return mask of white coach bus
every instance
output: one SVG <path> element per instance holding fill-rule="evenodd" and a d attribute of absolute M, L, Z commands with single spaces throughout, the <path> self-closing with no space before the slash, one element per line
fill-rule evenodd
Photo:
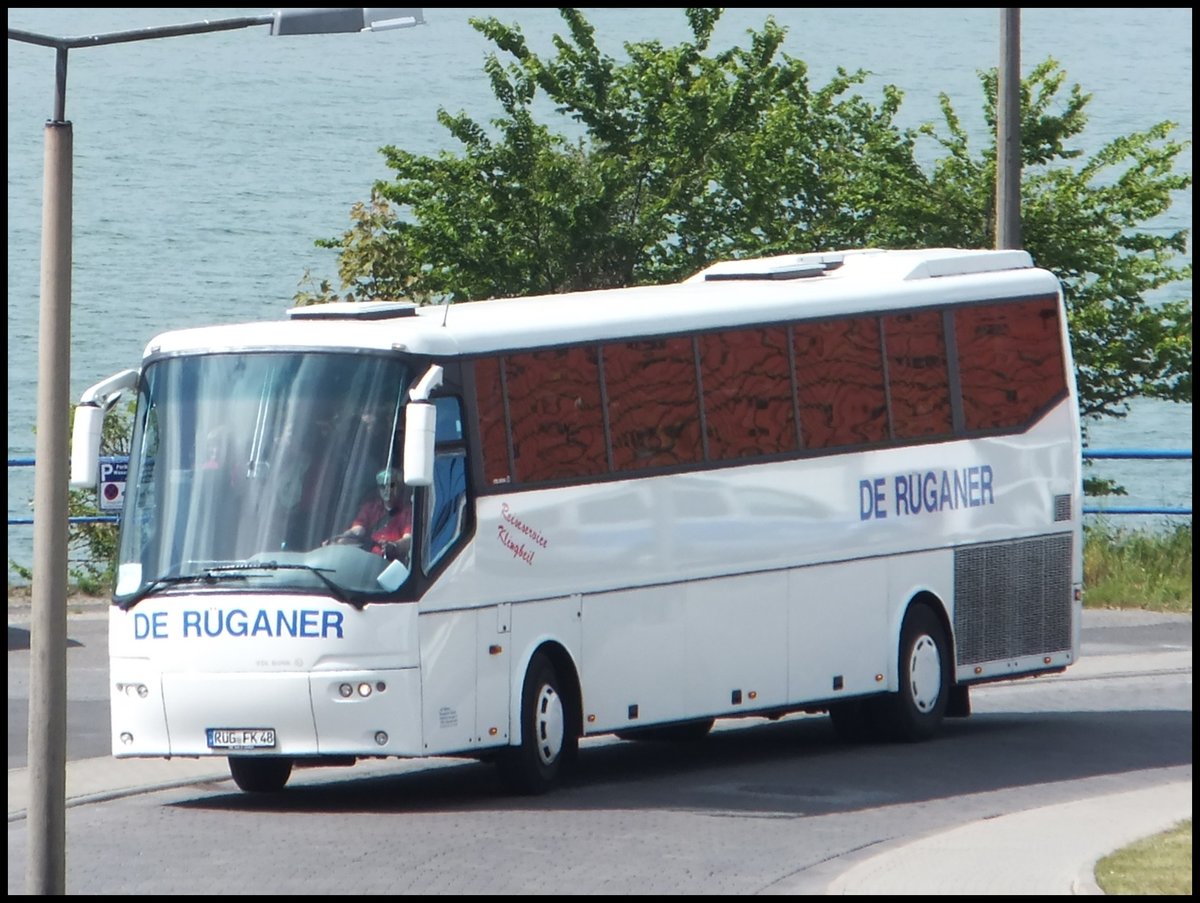
<path fill-rule="evenodd" d="M 845 738 L 927 739 L 945 717 L 967 715 L 971 685 L 1062 670 L 1078 657 L 1081 585 L 1081 449 L 1075 386 L 1060 283 L 1021 251 L 938 250 L 831 252 L 719 263 L 678 284 L 430 307 L 376 303 L 295 307 L 284 321 L 171 331 L 150 341 L 139 369 L 121 372 L 84 393 L 76 418 L 71 481 L 96 486 L 100 421 L 124 389 L 137 394 L 110 629 L 112 742 L 116 757 L 228 757 L 235 782 L 247 791 L 279 791 L 296 765 L 349 764 L 360 758 L 458 755 L 495 759 L 514 788 L 531 793 L 551 788 L 585 736 L 699 738 L 720 718 L 826 712 Z"/>

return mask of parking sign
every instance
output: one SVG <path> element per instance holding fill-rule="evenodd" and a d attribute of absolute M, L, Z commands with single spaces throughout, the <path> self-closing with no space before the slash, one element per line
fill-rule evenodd
<path fill-rule="evenodd" d="M 103 512 L 118 512 L 122 509 L 128 468 L 128 458 L 107 458 L 100 461 L 99 470 L 99 476 L 98 509 Z"/>

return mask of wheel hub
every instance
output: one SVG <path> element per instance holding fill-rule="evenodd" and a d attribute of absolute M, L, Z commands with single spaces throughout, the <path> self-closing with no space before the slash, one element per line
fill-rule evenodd
<path fill-rule="evenodd" d="M 931 712 L 934 708 L 941 693 L 942 671 L 940 656 L 936 643 L 930 636 L 922 634 L 914 644 L 910 664 L 910 687 L 913 703 L 917 710 L 923 714 Z"/>
<path fill-rule="evenodd" d="M 565 721 L 562 701 L 553 686 L 546 685 L 541 688 L 537 698 L 535 721 L 538 757 L 544 765 L 551 765 L 557 760 L 563 748 L 565 731 Z"/>

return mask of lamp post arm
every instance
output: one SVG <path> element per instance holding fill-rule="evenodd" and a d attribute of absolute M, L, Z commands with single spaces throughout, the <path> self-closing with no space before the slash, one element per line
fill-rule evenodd
<path fill-rule="evenodd" d="M 123 43 L 185 35 L 236 29 L 270 24 L 275 20 L 273 15 L 254 16 L 219 20 L 208 20 L 171 26 L 150 27 L 126 31 L 78 37 L 56 37 L 9 28 L 8 39 L 50 47 L 67 49 Z"/>
<path fill-rule="evenodd" d="M 244 17 L 221 20 L 210 20 L 173 26 L 151 27 L 127 31 L 80 37 L 57 37 L 12 28 L 8 28 L 8 39 L 21 42 L 54 48 L 56 53 L 54 109 L 52 122 L 66 122 L 65 109 L 67 58 L 70 49 L 114 44 L 193 34 L 237 29 L 274 23 L 275 18 L 272 14 L 254 17 Z"/>
<path fill-rule="evenodd" d="M 65 122 L 65 107 L 67 54 L 70 49 L 99 46 L 268 25 L 272 36 L 324 34 L 390 30 L 425 24 L 422 8 L 325 8 L 321 9 L 280 9 L 271 14 L 215 20 L 207 20 L 170 26 L 157 26 L 125 31 L 77 37 L 58 37 L 12 28 L 8 29 L 8 39 L 56 49 L 56 81 L 53 122 Z"/>
<path fill-rule="evenodd" d="M 76 37 L 56 37 L 8 27 L 8 39 L 59 49 L 70 49 L 238 29 L 270 24 L 272 35 L 324 34 L 390 30 L 424 24 L 422 8 L 327 8 L 323 9 L 281 9 L 271 14 L 215 20 L 207 20 L 170 26 L 156 26 L 126 31 Z"/>

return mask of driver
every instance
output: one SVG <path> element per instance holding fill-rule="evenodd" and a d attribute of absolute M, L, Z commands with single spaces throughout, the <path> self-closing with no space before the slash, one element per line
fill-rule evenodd
<path fill-rule="evenodd" d="M 334 537 L 331 541 L 338 544 L 355 544 L 391 560 L 406 558 L 410 550 L 412 537 L 412 513 L 409 497 L 403 490 L 402 474 L 397 469 L 385 469 L 375 476 L 379 494 L 373 494 L 363 503 L 349 528 L 344 532 Z"/>

